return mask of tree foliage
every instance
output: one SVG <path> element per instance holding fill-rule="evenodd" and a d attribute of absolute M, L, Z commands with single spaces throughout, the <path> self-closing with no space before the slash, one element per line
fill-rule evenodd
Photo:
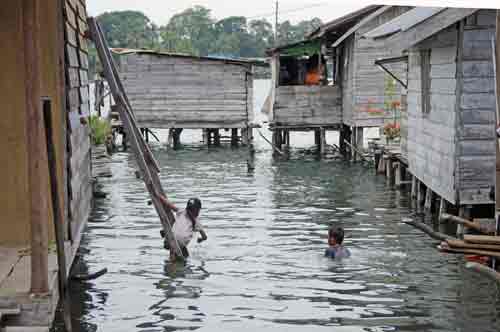
<path fill-rule="evenodd" d="M 143 12 L 133 11 L 117 11 L 104 13 L 97 18 L 108 42 L 111 47 L 122 48 L 149 49 L 203 56 L 250 57 L 264 57 L 266 49 L 275 46 L 275 38 L 273 26 L 268 20 L 264 19 L 247 20 L 244 16 L 232 16 L 217 20 L 212 16 L 210 9 L 202 6 L 194 6 L 172 16 L 168 23 L 163 26 L 156 26 Z M 301 40 L 308 34 L 321 25 L 321 21 L 317 18 L 302 21 L 297 24 L 293 24 L 289 21 L 285 21 L 278 25 L 278 38 L 279 44 L 293 43 Z M 91 63 L 96 62 L 90 59 Z"/>

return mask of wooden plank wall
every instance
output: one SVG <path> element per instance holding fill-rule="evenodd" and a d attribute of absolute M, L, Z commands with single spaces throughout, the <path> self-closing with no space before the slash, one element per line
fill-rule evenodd
<path fill-rule="evenodd" d="M 457 83 L 456 79 L 457 63 L 458 32 L 456 26 L 452 26 L 410 50 L 409 54 L 408 95 L 408 133 L 407 142 L 409 170 L 414 175 L 442 197 L 452 203 L 456 202 L 454 173 L 455 169 L 455 149 L 456 121 L 455 112 Z M 431 66 L 430 77 L 430 101 L 431 107 L 429 113 L 422 113 L 422 93 L 420 49 L 431 49 L 430 62 Z"/>
<path fill-rule="evenodd" d="M 353 111 L 349 118 L 343 121 L 357 127 L 374 127 L 383 126 L 385 118 L 391 118 L 392 114 L 390 111 L 384 112 L 385 93 L 385 79 L 388 75 L 374 64 L 377 59 L 392 57 L 402 55 L 393 53 L 384 43 L 370 39 L 362 38 L 363 34 L 391 20 L 409 10 L 412 7 L 400 6 L 394 6 L 376 18 L 368 22 L 355 33 L 355 45 L 352 66 L 354 73 L 352 85 L 352 107 Z M 393 66 L 392 70 L 400 77 L 404 76 L 406 70 L 406 66 Z M 396 87 L 399 92 L 403 89 L 401 85 L 397 84 Z"/>
<path fill-rule="evenodd" d="M 495 36 L 496 22 L 496 10 L 482 10 L 467 18 L 464 28 L 463 37 L 463 55 L 461 75 L 462 79 L 460 83 L 462 92 L 458 109 L 458 117 L 457 150 L 458 158 L 457 187 L 461 204 L 474 204 L 493 203 L 489 196 L 491 187 L 495 185 L 495 164 L 496 160 L 495 145 L 495 114 L 496 110 L 494 74 L 493 69 L 493 53 L 491 41 Z"/>
<path fill-rule="evenodd" d="M 342 119 L 343 123 L 349 126 L 354 126 L 353 117 L 353 97 L 354 67 L 353 63 L 354 59 L 354 41 L 355 43 L 354 34 L 348 38 L 342 43 L 341 58 L 340 72 L 341 78 L 342 102 Z"/>
<path fill-rule="evenodd" d="M 90 212 L 92 195 L 91 178 L 90 127 L 81 121 L 90 115 L 87 43 L 84 34 L 87 29 L 85 0 L 66 0 L 64 4 L 65 30 L 65 54 L 66 76 L 66 104 L 68 119 L 68 142 L 67 146 L 68 150 L 68 184 L 70 231 L 72 239 L 77 239 Z"/>
<path fill-rule="evenodd" d="M 120 55 L 120 75 L 140 126 L 152 128 L 246 128 L 253 117 L 253 110 L 248 103 L 248 96 L 252 93 L 253 81 L 251 73 L 251 65 L 230 64 L 219 61 L 149 54 L 134 54 Z"/>
<path fill-rule="evenodd" d="M 337 86 L 279 86 L 277 90 L 274 112 L 274 124 L 284 126 L 315 125 L 332 126 L 342 124 L 341 89 Z"/>

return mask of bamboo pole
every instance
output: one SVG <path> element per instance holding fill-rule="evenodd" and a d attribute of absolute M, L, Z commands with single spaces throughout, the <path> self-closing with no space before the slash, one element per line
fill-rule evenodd
<path fill-rule="evenodd" d="M 500 245 L 500 236 L 495 236 L 475 235 L 465 235 L 464 238 L 465 241 L 470 243 L 487 244 L 495 244 Z"/>
<path fill-rule="evenodd" d="M 64 222 L 59 199 L 59 186 L 57 174 L 57 156 L 53 139 L 52 118 L 50 102 L 46 101 L 43 108 L 46 139 L 46 145 L 50 177 L 53 218 L 54 223 L 57 248 L 58 273 L 60 297 L 62 298 L 64 322 L 67 331 L 72 332 L 71 315 L 71 300 L 68 286 L 67 269 L 67 265 L 64 238 L 65 240 Z"/>
<path fill-rule="evenodd" d="M 265 141 L 271 145 L 275 152 L 276 152 L 282 156 L 285 156 L 285 153 L 284 153 L 279 149 L 270 141 L 262 134 L 260 130 L 258 130 L 258 131 L 260 135 Z"/>
<path fill-rule="evenodd" d="M 48 293 L 48 282 L 48 201 L 47 197 L 48 187 L 48 175 L 46 170 L 47 160 L 47 152 L 45 146 L 45 133 L 43 129 L 43 119 L 41 110 L 39 61 L 40 57 L 40 46 L 39 42 L 40 28 L 40 1 L 23 0 L 23 33 L 24 37 L 25 87 L 26 127 L 28 166 L 28 185 L 30 214 L 31 258 L 31 292 L 37 294 Z"/>
<path fill-rule="evenodd" d="M 499 251 L 500 251 L 500 245 L 488 244 L 484 244 L 470 243 L 460 240 L 446 240 L 447 244 L 452 248 L 476 249 L 480 250 Z"/>
<path fill-rule="evenodd" d="M 473 249 L 459 248 L 461 249 L 455 248 L 450 248 L 449 246 L 445 245 L 441 245 L 437 247 L 440 251 L 445 252 L 459 254 L 476 255 L 493 257 L 494 258 L 500 258 L 500 252 L 488 251 L 487 250 Z"/>

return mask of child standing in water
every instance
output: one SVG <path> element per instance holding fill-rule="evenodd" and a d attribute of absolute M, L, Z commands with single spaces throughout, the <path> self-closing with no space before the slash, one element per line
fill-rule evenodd
<path fill-rule="evenodd" d="M 344 232 L 343 228 L 339 227 L 331 226 L 328 233 L 328 241 L 329 247 L 325 251 L 325 256 L 333 259 L 339 258 L 338 259 L 350 257 L 350 251 L 342 245 L 344 238 Z"/>
<path fill-rule="evenodd" d="M 207 236 L 198 218 L 201 207 L 201 201 L 197 198 L 192 198 L 188 200 L 185 210 L 179 210 L 174 204 L 170 202 L 162 195 L 158 195 L 158 197 L 165 206 L 175 212 L 175 220 L 172 231 L 176 240 L 180 246 L 184 257 L 187 258 L 189 254 L 187 247 L 195 232 L 199 232 L 201 236 L 196 242 L 200 243 L 207 240 Z M 170 250 L 170 260 L 174 262 L 177 258 L 174 250 Z M 166 248 L 168 248 L 168 242 L 166 239 L 165 242 Z"/>

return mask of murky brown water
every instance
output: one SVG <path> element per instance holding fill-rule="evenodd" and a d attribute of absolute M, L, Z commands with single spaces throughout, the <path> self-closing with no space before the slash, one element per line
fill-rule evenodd
<path fill-rule="evenodd" d="M 79 269 L 95 271 L 107 266 L 109 273 L 99 279 L 86 283 L 72 283 L 75 331 L 122 331 L 153 332 L 192 330 L 216 332 L 225 331 L 473 331 L 500 331 L 500 297 L 498 287 L 474 273 L 464 270 L 461 258 L 436 252 L 434 241 L 401 221 L 406 218 L 414 218 L 409 208 L 409 195 L 387 185 L 384 177 L 376 177 L 372 169 L 333 159 L 319 161 L 301 149 L 295 150 L 290 161 L 272 161 L 270 148 L 256 134 L 255 172 L 247 173 L 245 149 L 232 150 L 228 147 L 208 151 L 200 146 L 169 153 L 159 145 L 154 145 L 154 151 L 162 167 L 162 182 L 172 201 L 182 206 L 190 196 L 199 196 L 203 202 L 202 220 L 210 239 L 202 244 L 190 244 L 191 258 L 186 266 L 170 264 L 159 235 L 160 224 L 153 207 L 147 205 L 148 198 L 142 182 L 134 177 L 134 165 L 128 153 L 113 155 L 110 167 L 113 177 L 100 180 L 109 196 L 97 202 L 82 244 Z M 346 244 L 352 252 L 352 259 L 335 262 L 322 257 L 328 227 L 333 222 L 346 228 Z M 311 146 L 313 138 L 304 134 L 292 136 L 293 145 Z M 185 139 L 194 141 L 198 138 L 187 133 Z"/>

